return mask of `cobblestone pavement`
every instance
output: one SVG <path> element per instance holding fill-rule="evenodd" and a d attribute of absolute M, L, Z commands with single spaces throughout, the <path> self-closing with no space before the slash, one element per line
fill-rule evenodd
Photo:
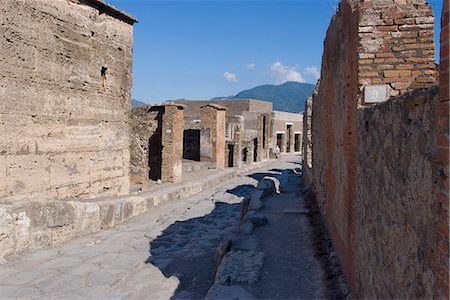
<path fill-rule="evenodd" d="M 242 176 L 223 183 L 220 187 L 207 190 L 193 197 L 179 201 L 170 202 L 140 216 L 117 228 L 107 230 L 74 240 L 54 248 L 39 250 L 20 255 L 0 265 L 0 298 L 5 299 L 21 298 L 30 299 L 163 299 L 185 298 L 196 299 L 203 297 L 213 282 L 216 265 L 215 258 L 216 247 L 223 238 L 236 230 L 239 222 L 239 205 L 244 195 L 249 193 L 258 181 L 251 176 Z M 281 160 L 253 172 L 261 172 L 283 164 Z M 293 160 L 294 156 L 288 156 L 282 159 L 288 161 Z"/>

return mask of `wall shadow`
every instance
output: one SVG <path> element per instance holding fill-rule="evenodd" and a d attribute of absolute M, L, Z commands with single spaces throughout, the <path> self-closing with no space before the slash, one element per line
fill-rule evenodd
<path fill-rule="evenodd" d="M 237 231 L 240 220 L 240 203 L 230 204 L 222 202 L 216 202 L 213 210 L 208 214 L 201 217 L 191 219 L 184 221 L 177 221 L 165 229 L 162 234 L 150 242 L 150 255 L 146 262 L 152 264 L 160 269 L 165 277 L 175 276 L 179 279 L 180 283 L 177 289 L 171 299 L 203 299 L 211 285 L 213 284 L 216 270 L 216 249 L 221 240 Z"/>

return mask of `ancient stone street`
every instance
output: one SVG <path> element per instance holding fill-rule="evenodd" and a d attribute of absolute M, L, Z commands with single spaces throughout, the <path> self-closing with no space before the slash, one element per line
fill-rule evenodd
<path fill-rule="evenodd" d="M 284 208 L 298 208 L 302 201 L 298 196 L 300 178 L 288 170 L 298 167 L 299 156 L 286 156 L 283 162 L 272 163 L 246 176 L 233 179 L 218 187 L 210 189 L 182 201 L 172 201 L 138 217 L 119 227 L 74 240 L 60 246 L 17 256 L 13 260 L 1 265 L 0 286 L 0 298 L 99 299 L 167 299 L 171 298 L 196 299 L 204 297 L 213 283 L 216 269 L 216 249 L 222 239 L 235 235 L 240 223 L 240 202 L 255 189 L 255 185 L 263 176 L 271 174 L 281 179 L 282 194 L 269 196 L 267 206 L 262 212 L 267 215 L 269 223 L 265 226 L 255 228 L 253 237 L 257 239 L 256 247 L 262 251 L 266 257 L 261 284 L 249 287 L 249 291 L 259 297 L 280 298 L 304 296 L 308 298 L 321 298 L 327 295 L 324 271 L 315 256 L 307 216 L 283 215 Z M 279 250 L 290 243 L 290 252 L 297 252 L 291 259 Z M 303 271 L 295 275 L 287 271 L 301 267 Z M 260 285 L 267 287 L 261 290 Z"/>

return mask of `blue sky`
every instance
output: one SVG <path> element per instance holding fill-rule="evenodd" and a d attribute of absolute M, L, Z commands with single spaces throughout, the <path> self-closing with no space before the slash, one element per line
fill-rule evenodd
<path fill-rule="evenodd" d="M 263 84 L 278 84 L 291 80 L 303 82 L 315 83 L 320 68 L 324 37 L 337 0 L 264 1 L 260 0 L 246 1 L 228 0 L 188 1 L 122 0 L 108 0 L 111 4 L 137 17 L 139 21 L 134 30 L 133 77 L 132 97 L 148 103 L 156 103 L 171 99 L 209 99 L 213 97 L 234 95 L 242 90 Z M 440 18 L 443 0 L 430 0 L 436 15 Z"/>

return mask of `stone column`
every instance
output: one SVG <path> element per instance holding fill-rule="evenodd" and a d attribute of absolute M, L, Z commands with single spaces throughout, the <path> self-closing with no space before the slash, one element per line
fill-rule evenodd
<path fill-rule="evenodd" d="M 164 105 L 164 113 L 162 119 L 162 154 L 161 177 L 161 182 L 180 182 L 182 179 L 182 167 L 183 145 L 184 119 L 184 106 L 178 104 L 168 103 Z"/>
<path fill-rule="evenodd" d="M 242 157 L 243 141 L 242 141 L 244 130 L 244 125 L 243 118 L 241 118 L 239 125 L 235 125 L 234 140 L 235 145 L 234 148 L 234 166 L 238 167 L 238 168 L 242 167 Z"/>
<path fill-rule="evenodd" d="M 201 125 L 200 148 L 200 157 L 201 161 L 205 161 L 216 162 L 216 169 L 223 169 L 225 166 L 225 126 L 226 108 L 215 104 L 208 104 L 208 105 L 201 107 Z"/>
<path fill-rule="evenodd" d="M 271 114 L 269 113 L 265 113 L 258 116 L 258 129 L 257 127 L 258 133 L 258 147 L 257 151 L 258 155 L 257 154 L 258 161 L 265 160 L 269 158 L 270 138 L 270 128 Z"/>

